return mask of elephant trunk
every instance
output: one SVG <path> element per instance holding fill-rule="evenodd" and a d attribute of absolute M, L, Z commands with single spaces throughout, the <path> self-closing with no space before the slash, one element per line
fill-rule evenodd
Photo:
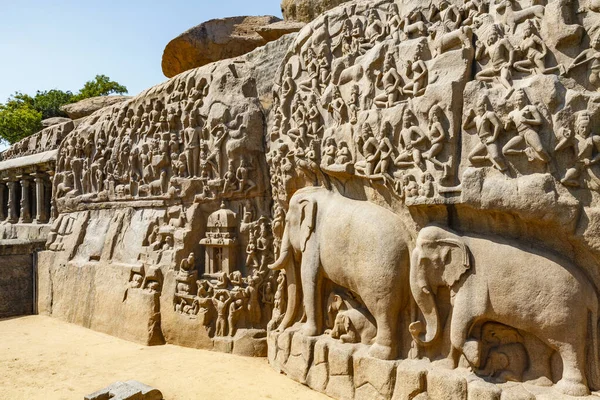
<path fill-rule="evenodd" d="M 301 307 L 302 297 L 302 290 L 300 284 L 300 275 L 299 268 L 296 268 L 296 263 L 294 255 L 294 251 L 289 241 L 288 227 L 286 226 L 283 236 L 280 254 L 276 261 L 268 266 L 270 270 L 279 270 L 284 269 L 286 273 L 287 283 L 287 304 L 284 316 L 278 328 L 279 331 L 283 331 L 294 323 Z"/>
<path fill-rule="evenodd" d="M 413 338 L 418 345 L 427 346 L 431 344 L 439 335 L 439 316 L 435 301 L 435 297 L 430 288 L 425 276 L 421 260 L 420 250 L 418 248 L 413 251 L 411 262 L 410 279 L 410 285 L 413 296 L 426 321 L 426 327 L 423 327 L 423 323 L 419 321 L 411 323 L 409 328 Z M 421 334 L 425 331 L 424 335 Z"/>

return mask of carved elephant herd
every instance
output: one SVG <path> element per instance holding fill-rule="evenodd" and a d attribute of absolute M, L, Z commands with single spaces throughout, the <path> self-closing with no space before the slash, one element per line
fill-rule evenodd
<path fill-rule="evenodd" d="M 398 355 L 398 328 L 402 313 L 414 300 L 423 318 L 416 316 L 408 328 L 413 339 L 419 348 L 429 346 L 439 338 L 443 329 L 436 297 L 440 288 L 446 288 L 450 293 L 452 308 L 449 324 L 449 337 L 451 345 L 447 362 L 453 368 L 457 367 L 461 354 L 470 362 L 478 359 L 476 342 L 469 338 L 473 328 L 491 320 L 531 334 L 558 353 L 562 361 L 562 377 L 555 386 L 561 392 L 572 395 L 588 395 L 590 387 L 595 389 L 598 373 L 598 298 L 596 287 L 584 273 L 572 263 L 543 251 L 497 237 L 461 235 L 445 227 L 430 225 L 420 230 L 415 242 L 400 217 L 389 210 L 366 201 L 351 200 L 331 190 L 319 187 L 299 189 L 290 199 L 280 255 L 270 268 L 276 270 L 285 269 L 288 280 L 288 303 L 286 313 L 277 330 L 284 330 L 298 321 L 304 307 L 305 321 L 301 329 L 303 334 L 310 336 L 323 335 L 325 318 L 322 292 L 325 279 L 350 291 L 360 299 L 373 317 L 377 332 L 368 353 L 372 356 L 381 359 L 395 359 Z"/>

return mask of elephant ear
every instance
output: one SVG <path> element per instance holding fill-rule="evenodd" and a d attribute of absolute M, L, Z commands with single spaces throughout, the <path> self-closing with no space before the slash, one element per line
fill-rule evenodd
<path fill-rule="evenodd" d="M 315 230 L 316 224 L 317 209 L 318 207 L 316 201 L 305 199 L 300 201 L 301 208 L 300 229 L 300 233 L 302 244 L 301 250 L 303 253 L 306 249 L 307 244 L 311 236 Z"/>
<path fill-rule="evenodd" d="M 453 262 L 451 260 L 444 260 L 445 266 L 442 278 L 448 287 L 452 287 L 462 276 L 466 272 L 471 268 L 471 263 L 470 250 L 464 242 L 454 239 L 441 239 L 436 242 L 441 245 L 445 245 L 454 247 L 462 253 L 460 259 Z M 451 249 L 446 252 L 446 259 L 452 254 Z"/>

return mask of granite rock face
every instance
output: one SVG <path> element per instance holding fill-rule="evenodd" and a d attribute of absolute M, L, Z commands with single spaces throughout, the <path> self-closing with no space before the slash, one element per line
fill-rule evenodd
<path fill-rule="evenodd" d="M 596 127 L 600 117 L 600 14 L 593 2 L 506 0 L 444 1 L 350 1 L 319 15 L 295 34 L 284 36 L 237 58 L 222 60 L 183 72 L 127 101 L 102 109 L 72 127 L 54 149 L 55 167 L 52 173 L 52 224 L 45 251 L 39 254 L 39 311 L 91 328 L 147 344 L 169 343 L 251 356 L 267 356 L 272 366 L 297 381 L 338 399 L 567 399 L 600 391 L 600 367 L 598 338 L 600 271 L 600 141 Z M 0 211 L 8 215 L 6 227 L 32 218 L 30 173 L 22 168 L 41 146 L 41 137 L 7 151 Z"/>
<path fill-rule="evenodd" d="M 49 118 L 41 121 L 42 126 L 44 127 L 48 127 L 56 125 L 65 123 L 71 121 L 71 119 L 70 118 L 58 117 L 52 117 L 54 118 Z"/>
<path fill-rule="evenodd" d="M 285 34 L 297 31 L 300 28 L 293 24 L 272 25 L 281 22 L 279 18 L 272 16 L 253 17 L 249 16 L 210 20 L 190 29 L 169 42 L 165 48 L 162 59 L 162 68 L 164 75 L 170 78 L 182 72 L 214 62 L 243 55 L 280 37 Z"/>

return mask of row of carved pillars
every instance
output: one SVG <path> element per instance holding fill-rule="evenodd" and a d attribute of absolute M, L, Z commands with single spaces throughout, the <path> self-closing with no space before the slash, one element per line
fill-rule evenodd
<path fill-rule="evenodd" d="M 42 224 L 50 222 L 51 210 L 51 195 L 52 187 L 50 177 L 44 173 L 36 173 L 32 174 L 26 174 L 13 178 L 7 178 L 0 182 L 0 222 L 3 221 L 7 223 L 37 223 Z"/>

